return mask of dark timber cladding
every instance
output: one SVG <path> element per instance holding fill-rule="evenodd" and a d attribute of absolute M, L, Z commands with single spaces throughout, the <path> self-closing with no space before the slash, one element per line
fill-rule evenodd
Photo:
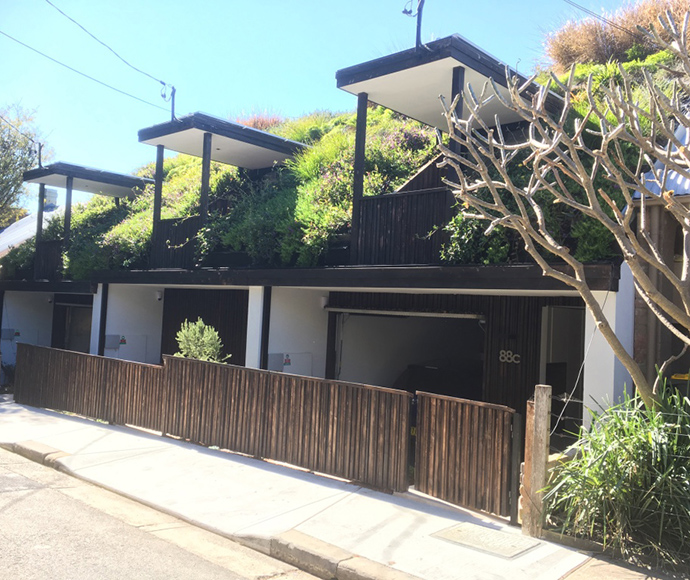
<path fill-rule="evenodd" d="M 507 406 L 524 415 L 526 402 L 533 393 L 534 385 L 539 382 L 539 360 L 541 340 L 541 307 L 552 305 L 583 306 L 581 299 L 562 297 L 494 296 L 436 294 L 367 293 L 361 292 L 330 292 L 328 304 L 330 308 L 398 312 L 474 314 L 484 315 L 486 322 L 486 337 L 484 357 L 483 401 Z M 520 355 L 520 364 L 511 364 L 504 362 L 500 355 L 501 351 L 509 351 Z M 334 343 L 329 345 L 329 350 L 336 348 Z"/>
<path fill-rule="evenodd" d="M 232 355 L 228 362 L 237 365 L 245 365 L 248 304 L 248 290 L 215 290 L 165 289 L 162 331 L 162 353 L 172 355 L 178 351 L 176 335 L 184 321 L 196 322 L 200 316 L 205 323 L 214 327 L 218 332 L 224 347 L 223 353 Z"/>

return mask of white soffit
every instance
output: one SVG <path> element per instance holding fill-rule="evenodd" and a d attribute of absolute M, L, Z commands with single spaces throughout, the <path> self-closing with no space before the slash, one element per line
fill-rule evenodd
<path fill-rule="evenodd" d="M 446 132 L 448 128 L 439 95 L 443 95 L 448 105 L 452 103 L 452 89 L 453 69 L 461 65 L 465 70 L 464 91 L 469 85 L 478 98 L 489 78 L 467 67 L 451 56 L 436 61 L 379 76 L 341 87 L 342 89 L 355 95 L 365 92 L 371 101 Z M 490 127 L 494 125 L 495 115 L 499 116 L 501 124 L 512 123 L 521 120 L 517 115 L 507 109 L 495 98 L 484 108 L 482 117 Z M 507 89 L 496 83 L 505 98 L 508 94 Z M 470 115 L 466 104 L 463 108 L 463 119 Z M 493 89 L 489 86 L 487 94 L 493 94 Z"/>
<path fill-rule="evenodd" d="M 72 187 L 73 191 L 79 191 L 94 194 L 98 194 L 116 197 L 130 197 L 134 194 L 132 188 L 100 182 L 84 178 L 74 177 Z M 27 183 L 42 183 L 48 186 L 66 189 L 66 185 L 67 177 L 56 173 L 24 181 Z"/>
<path fill-rule="evenodd" d="M 212 134 L 211 159 L 218 162 L 248 169 L 255 169 L 268 168 L 289 159 L 292 155 L 282 153 L 257 145 L 219 135 Z M 162 145 L 169 150 L 202 158 L 203 152 L 203 136 L 205 131 L 197 128 L 190 128 L 141 141 L 151 145 Z"/>

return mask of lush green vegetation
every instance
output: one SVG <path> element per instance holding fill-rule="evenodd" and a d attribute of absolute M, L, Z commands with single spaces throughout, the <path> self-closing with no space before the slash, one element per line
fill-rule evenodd
<path fill-rule="evenodd" d="M 287 138 L 309 144 L 310 148 L 285 166 L 261 172 L 251 172 L 212 163 L 210 217 L 207 227 L 199 235 L 199 263 L 212 251 L 244 252 L 255 266 L 312 266 L 317 264 L 333 238 L 348 232 L 350 227 L 355 117 L 352 113 L 338 115 L 322 112 L 270 126 L 270 130 Z M 151 233 L 153 192 L 151 187 L 132 200 L 124 200 L 118 208 L 110 198 L 96 196 L 87 204 L 75 207 L 73 211 L 71 243 L 65 259 L 66 277 L 85 278 L 97 270 L 147 267 Z M 431 130 L 382 108 L 372 108 L 369 114 L 365 195 L 375 195 L 395 190 L 435 154 L 435 136 Z M 167 218 L 193 216 L 198 210 L 201 164 L 200 159 L 181 155 L 165 161 L 162 217 Z M 2 261 L 4 275 L 10 276 L 19 269 L 32 267 L 33 251 L 29 244 L 13 250 Z M 45 239 L 60 238 L 63 221 L 58 217 L 48 228 Z M 152 177 L 154 169 L 151 164 L 138 171 L 141 176 Z"/>
<path fill-rule="evenodd" d="M 260 172 L 250 172 L 218 164 L 212 164 L 210 219 L 198 238 L 198 264 L 213 264 L 208 255 L 220 252 L 244 256 L 243 262 L 260 267 L 312 267 L 321 263 L 330 243 L 349 236 L 351 218 L 355 115 L 320 112 L 287 121 L 274 115 L 254 115 L 243 122 L 311 146 L 283 167 Z M 111 200 L 96 196 L 90 203 L 74 208 L 71 245 L 65 256 L 65 276 L 77 279 L 89 277 L 94 271 L 148 267 L 152 221 L 152 187 L 117 207 Z M 594 91 L 620 75 L 617 58 L 638 85 L 638 102 L 643 106 L 649 100 L 642 86 L 643 71 L 652 75 L 656 84 L 672 90 L 674 61 L 668 52 L 653 52 L 652 47 L 617 39 L 616 52 L 602 56 L 591 42 L 580 42 L 590 33 L 602 34 L 599 23 L 568 23 L 549 37 L 549 46 L 561 45 L 563 55 L 573 54 L 571 43 L 582 43 L 580 61 L 573 72 L 581 87 L 574 96 L 577 111 L 582 115 L 586 106 L 585 86 L 591 74 Z M 435 155 L 435 137 L 430 129 L 376 106 L 368 112 L 367 161 L 365 172 L 365 196 L 394 191 Z M 448 264 L 487 264 L 526 261 L 523 243 L 510 229 L 495 228 L 489 237 L 484 235 L 485 225 L 458 216 L 445 226 L 450 239 L 441 256 Z M 547 217 L 559 242 L 567 246 L 578 260 L 589 262 L 617 257 L 615 242 L 601 224 L 560 207 L 546 205 Z M 200 159 L 181 155 L 165 161 L 162 217 L 187 217 L 197 213 L 201 166 Z M 29 242 L 0 260 L 4 278 L 32 267 L 33 247 Z M 643 25 L 662 3 L 652 0 L 615 16 L 626 26 Z M 527 170 L 518 159 L 510 169 L 516 181 L 529 178 Z M 59 217 L 49 228 L 46 238 L 60 237 L 61 223 Z M 140 169 L 140 175 L 153 177 L 153 164 Z M 550 75 L 544 73 L 536 80 L 546 83 Z M 556 67 L 564 68 L 565 64 L 554 57 Z M 600 186 L 611 189 L 603 179 Z M 615 27 L 605 33 L 616 34 Z M 617 192 L 607 191 L 614 198 Z"/>
<path fill-rule="evenodd" d="M 690 551 L 690 400 L 673 391 L 654 409 L 645 409 L 638 400 L 627 400 L 622 404 L 595 415 L 591 429 L 583 432 L 574 447 L 577 451 L 576 457 L 555 470 L 545 498 L 548 517 L 551 523 L 567 533 L 595 540 L 621 552 L 626 558 L 643 563 L 666 566 L 690 573 L 690 563 L 687 558 Z"/>

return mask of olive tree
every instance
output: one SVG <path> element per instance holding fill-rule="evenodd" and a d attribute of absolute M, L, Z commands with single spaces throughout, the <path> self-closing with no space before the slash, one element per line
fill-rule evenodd
<path fill-rule="evenodd" d="M 587 282 L 584 266 L 558 238 L 547 218 L 549 206 L 557 204 L 601 224 L 612 236 L 631 271 L 636 291 L 665 327 L 687 347 L 690 343 L 690 212 L 687 205 L 670 189 L 667 181 L 671 173 L 690 181 L 690 152 L 679 128 L 690 131 L 690 118 L 685 107 L 690 97 L 690 59 L 686 43 L 688 36 L 688 15 L 679 29 L 669 13 L 659 18 L 662 35 L 654 27 L 640 31 L 659 47 L 674 53 L 679 66 L 671 92 L 656 85 L 647 71 L 643 82 L 649 97 L 645 105 L 639 104 L 639 93 L 623 66 L 607 86 L 593 87 L 591 75 L 585 88 L 576 87 L 574 67 L 566 83 L 555 76 L 533 96 L 526 94 L 534 79 L 524 82 L 508 74 L 508 98 L 504 97 L 492 80 L 478 92 L 468 89 L 461 95 L 470 113 L 465 120 L 456 115 L 457 98 L 451 105 L 443 101 L 451 137 L 459 147 L 445 146 L 439 141 L 444 157 L 442 164 L 453 168 L 457 178 L 448 181 L 462 205 L 463 216 L 486 221 L 488 235 L 497 226 L 514 230 L 545 275 L 556 279 L 576 290 L 594 318 L 598 328 L 632 378 L 637 391 L 647 406 L 653 405 L 658 383 L 650 384 L 640 366 L 621 344 Z M 647 209 L 650 203 L 660 204 L 683 232 L 682 270 L 678 275 L 648 231 Z M 494 127 L 482 119 L 481 110 L 496 99 L 526 122 L 527 129 L 519 140 L 509 139 L 498 121 Z M 552 88 L 563 95 L 559 113 L 547 111 L 547 98 Z M 586 113 L 574 115 L 575 96 L 586 99 Z M 680 298 L 676 299 L 661 291 L 658 280 L 666 281 Z M 553 256 L 570 268 L 554 268 Z M 521 172 L 514 171 L 519 162 Z"/>

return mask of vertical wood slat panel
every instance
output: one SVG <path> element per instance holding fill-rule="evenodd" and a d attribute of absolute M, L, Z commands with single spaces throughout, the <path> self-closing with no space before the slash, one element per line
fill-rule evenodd
<path fill-rule="evenodd" d="M 120 424 L 130 424 L 157 430 L 197 443 L 213 445 L 259 457 L 288 462 L 314 471 L 326 473 L 387 490 L 403 491 L 407 489 L 407 470 L 410 394 L 405 391 L 310 378 L 193 360 L 164 356 L 162 367 L 43 347 L 20 344 L 17 355 L 17 402 L 90 416 Z"/>
<path fill-rule="evenodd" d="M 354 218 L 359 220 L 358 239 L 353 241 L 358 246 L 358 264 L 441 264 L 440 254 L 442 246 L 449 240 L 442 228 L 450 222 L 455 212 L 455 198 L 446 187 L 365 197 L 360 200 L 359 215 Z"/>
<path fill-rule="evenodd" d="M 417 446 L 416 451 L 415 486 L 419 491 L 459 505 L 504 516 L 510 516 L 511 466 L 511 427 L 514 410 L 506 407 L 427 393 L 418 392 Z"/>

